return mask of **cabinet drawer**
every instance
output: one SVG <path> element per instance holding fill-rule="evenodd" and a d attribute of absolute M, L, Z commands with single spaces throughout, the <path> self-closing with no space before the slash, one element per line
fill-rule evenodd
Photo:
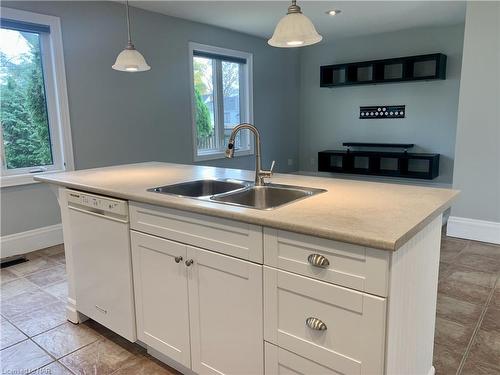
<path fill-rule="evenodd" d="M 214 251 L 259 263 L 263 263 L 263 254 L 262 227 L 241 222 L 167 208 L 133 202 L 130 205 L 130 212 L 131 228 L 143 232 Z"/>
<path fill-rule="evenodd" d="M 376 374 L 383 373 L 384 359 L 385 323 L 386 300 L 381 298 L 265 266 L 264 271 L 264 334 L 265 340 L 287 350 L 291 351 L 343 374 Z M 310 318 L 318 319 L 316 326 L 307 326 L 306 321 Z M 320 323 L 324 324 L 323 330 L 319 330 Z"/>
<path fill-rule="evenodd" d="M 274 267 L 314 278 L 320 280 L 355 289 L 361 291 L 386 297 L 387 293 L 389 256 L 388 252 L 311 236 L 267 228 L 264 229 L 265 264 Z M 314 265 L 314 259 L 319 263 Z"/>
<path fill-rule="evenodd" d="M 298 375 L 296 374 L 305 375 L 340 375 L 340 373 L 288 351 L 266 342 L 265 345 L 265 375 Z"/>

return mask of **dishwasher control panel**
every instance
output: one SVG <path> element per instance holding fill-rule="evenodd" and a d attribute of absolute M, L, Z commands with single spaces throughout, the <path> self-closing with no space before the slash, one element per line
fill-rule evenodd
<path fill-rule="evenodd" d="M 128 215 L 128 205 L 127 201 L 106 197 L 101 196 L 68 189 L 67 188 L 67 192 L 68 205 L 75 204 L 82 207 L 86 207 L 111 213 L 119 215 Z"/>

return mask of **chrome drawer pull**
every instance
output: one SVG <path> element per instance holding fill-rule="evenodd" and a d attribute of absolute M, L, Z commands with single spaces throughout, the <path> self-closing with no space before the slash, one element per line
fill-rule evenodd
<path fill-rule="evenodd" d="M 310 254 L 307 259 L 310 264 L 317 267 L 326 268 L 330 265 L 330 263 L 328 259 L 322 255 L 318 254 Z"/>
<path fill-rule="evenodd" d="M 327 328 L 326 324 L 319 319 L 314 317 L 310 317 L 306 319 L 306 324 L 309 328 L 314 330 L 323 331 L 327 330 Z"/>
<path fill-rule="evenodd" d="M 183 259 L 183 257 L 181 256 L 176 256 L 174 259 L 176 263 L 180 263 Z"/>
<path fill-rule="evenodd" d="M 107 314 L 107 310 L 102 308 L 97 305 L 95 305 L 95 308 L 99 311 L 105 314 Z"/>

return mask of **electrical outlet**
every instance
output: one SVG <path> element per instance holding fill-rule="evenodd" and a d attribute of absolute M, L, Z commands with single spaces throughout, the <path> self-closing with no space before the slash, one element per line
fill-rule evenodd
<path fill-rule="evenodd" d="M 288 166 L 293 166 L 294 162 L 293 158 L 289 158 L 288 161 Z"/>
<path fill-rule="evenodd" d="M 311 156 L 310 161 L 311 166 L 315 166 L 316 164 L 316 160 L 313 156 L 312 158 Z"/>

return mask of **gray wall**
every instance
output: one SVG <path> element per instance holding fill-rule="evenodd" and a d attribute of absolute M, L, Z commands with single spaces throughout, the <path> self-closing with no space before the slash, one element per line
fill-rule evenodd
<path fill-rule="evenodd" d="M 490 221 L 500 223 L 500 102 L 500 2 L 468 2 L 467 6 L 460 100 L 456 146 L 453 188 L 461 190 L 461 194 L 452 209 L 452 216 Z"/>
<path fill-rule="evenodd" d="M 348 141 L 367 142 L 403 142 L 414 143 L 419 147 L 414 150 L 421 152 L 441 153 L 440 176 L 434 181 L 438 183 L 451 184 L 453 165 L 463 34 L 463 25 L 458 26 L 418 29 L 338 40 L 329 44 L 322 44 L 304 49 L 301 53 L 301 82 L 300 101 L 301 117 L 300 140 L 300 170 L 307 171 L 317 170 L 317 152 L 326 149 L 343 149 L 342 142 Z M 319 66 L 323 65 L 430 53 L 441 52 L 448 56 L 447 79 L 443 81 L 418 82 L 329 88 L 319 88 Z M 406 104 L 406 119 L 393 119 L 359 120 L 359 105 L 389 105 Z"/>
<path fill-rule="evenodd" d="M 298 163 L 298 114 L 299 58 L 298 51 L 269 48 L 265 40 L 231 31 L 132 8 L 131 13 L 134 42 L 152 67 L 152 71 L 146 73 L 128 74 L 112 70 L 111 66 L 126 42 L 125 16 L 124 5 L 112 2 L 15 2 L 3 1 L 2 6 L 57 16 L 61 18 L 75 164 L 78 169 L 153 160 L 183 163 L 193 163 L 192 148 L 190 87 L 188 67 L 188 42 L 192 41 L 246 51 L 254 53 L 254 121 L 263 134 L 263 164 L 267 165 L 276 159 L 278 171 L 296 170 Z M 3 188 L 1 192 L 1 235 L 20 232 L 60 222 L 56 199 L 44 185 L 34 185 L 19 187 Z M 252 169 L 255 164 L 252 156 L 206 162 L 200 164 Z M 294 159 L 294 166 L 288 166 L 288 158 Z"/>

